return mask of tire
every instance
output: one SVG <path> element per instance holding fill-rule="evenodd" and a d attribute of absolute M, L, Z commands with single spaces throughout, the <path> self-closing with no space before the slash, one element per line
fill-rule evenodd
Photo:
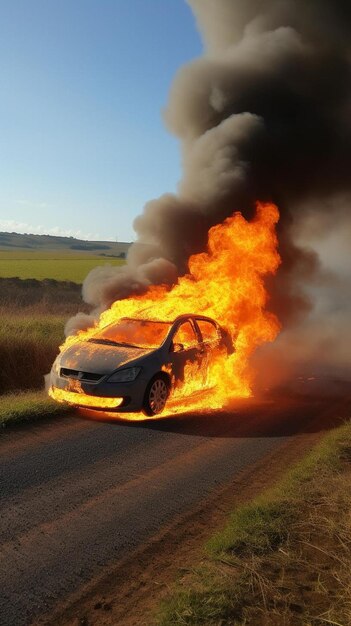
<path fill-rule="evenodd" d="M 157 375 L 151 379 L 147 386 L 144 397 L 143 404 L 143 411 L 145 415 L 151 417 L 161 413 L 164 409 L 170 392 L 170 386 L 165 376 Z"/>

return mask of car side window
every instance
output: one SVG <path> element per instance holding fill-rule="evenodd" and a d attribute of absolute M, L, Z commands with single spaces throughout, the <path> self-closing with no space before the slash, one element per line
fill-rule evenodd
<path fill-rule="evenodd" d="M 178 344 L 183 345 L 184 349 L 188 349 L 197 345 L 198 345 L 198 339 L 194 329 L 192 325 L 189 321 L 185 321 L 178 328 L 173 338 L 173 344 Z"/>
<path fill-rule="evenodd" d="M 213 342 L 218 341 L 219 338 L 218 333 L 216 326 L 212 322 L 205 320 L 198 319 L 196 320 L 200 330 L 202 336 L 202 340 L 205 342 Z"/>

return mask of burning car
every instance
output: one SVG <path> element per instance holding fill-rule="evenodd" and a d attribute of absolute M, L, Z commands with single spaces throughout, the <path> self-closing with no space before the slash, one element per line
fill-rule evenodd
<path fill-rule="evenodd" d="M 180 315 L 173 322 L 145 319 L 124 318 L 101 329 L 85 341 L 77 341 L 62 351 L 55 361 L 51 373 L 51 396 L 78 406 L 121 412 L 137 412 L 142 411 L 148 416 L 153 416 L 162 412 L 171 393 L 185 385 L 187 376 L 200 375 L 205 386 L 206 375 L 212 359 L 220 351 L 226 351 L 229 355 L 234 349 L 229 333 L 211 318 L 198 315 Z"/>

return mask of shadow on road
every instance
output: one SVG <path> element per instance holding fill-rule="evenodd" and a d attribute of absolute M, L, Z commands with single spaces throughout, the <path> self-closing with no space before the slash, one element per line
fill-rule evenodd
<path fill-rule="evenodd" d="M 17 433 L 9 433 L 1 438 L 2 454 L 1 470 L 6 478 L 2 485 L 0 498 L 10 497 L 19 490 L 38 485 L 61 476 L 81 472 L 88 466 L 94 472 L 100 463 L 113 467 L 118 460 L 138 458 L 138 454 L 150 460 L 161 458 L 165 448 L 175 457 L 179 450 L 190 452 L 209 438 L 244 440 L 290 437 L 329 430 L 350 417 L 350 398 L 316 399 L 281 396 L 269 399 L 238 401 L 227 410 L 187 414 L 139 422 L 126 421 L 115 415 L 84 410 L 60 419 L 43 421 L 24 427 L 19 443 Z M 19 462 L 14 464 L 14 456 L 18 453 Z"/>
<path fill-rule="evenodd" d="M 205 412 L 182 413 L 175 416 L 165 416 L 155 419 L 145 419 L 141 421 L 130 421 L 116 414 L 107 413 L 84 410 L 79 411 L 78 416 L 83 419 L 113 424 L 118 428 L 122 426 L 126 427 L 176 433 L 190 436 L 228 438 L 269 437 L 286 437 L 298 434 L 317 432 L 331 429 L 350 417 L 350 398 L 340 398 L 282 397 L 274 398 L 261 400 L 253 399 L 237 401 L 224 410 L 216 410 Z"/>

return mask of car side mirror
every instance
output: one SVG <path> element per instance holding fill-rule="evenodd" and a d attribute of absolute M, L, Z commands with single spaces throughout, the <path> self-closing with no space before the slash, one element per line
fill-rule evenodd
<path fill-rule="evenodd" d="M 184 345 L 181 343 L 172 343 L 172 346 L 171 351 L 175 353 L 176 353 L 180 352 L 184 350 Z"/>

